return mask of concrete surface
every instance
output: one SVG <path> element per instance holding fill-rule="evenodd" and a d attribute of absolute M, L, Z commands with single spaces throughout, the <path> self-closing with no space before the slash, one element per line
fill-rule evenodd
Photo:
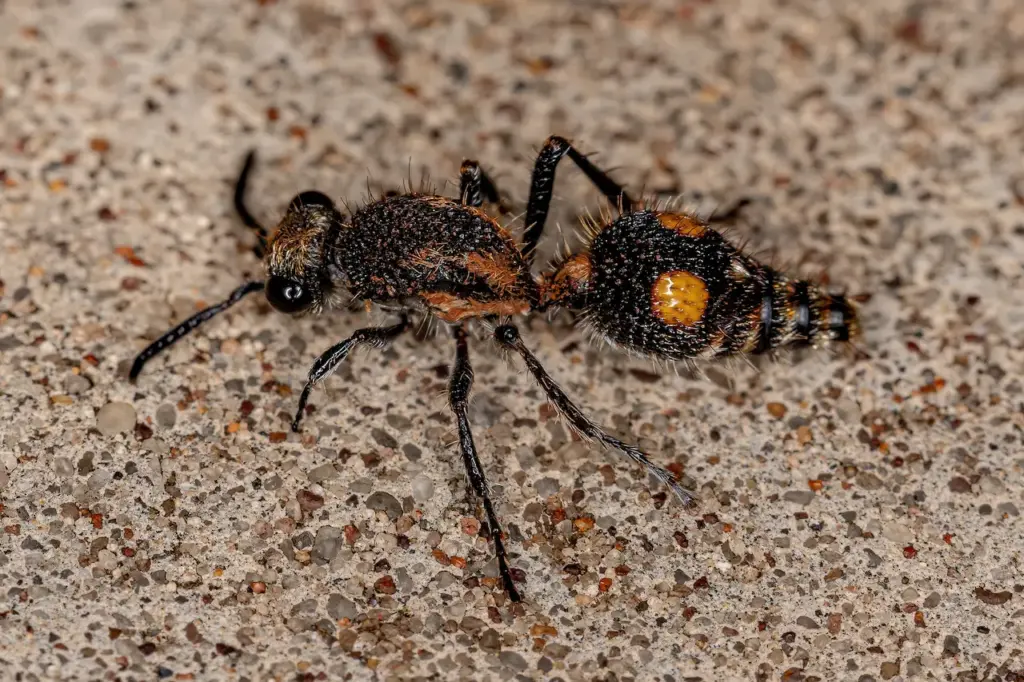
<path fill-rule="evenodd" d="M 0 676 L 4 679 L 394 679 L 729 680 L 1021 679 L 1024 644 L 1022 381 L 1024 324 L 1024 10 L 1018 0 L 619 2 L 419 2 L 0 0 L 0 587 Z M 732 234 L 805 275 L 873 295 L 864 310 L 868 359 L 808 353 L 673 373 L 592 350 L 571 326 L 534 320 L 525 337 L 567 389 L 616 432 L 641 440 L 659 462 L 679 464 L 701 488 L 704 508 L 690 515 L 620 458 L 571 442 L 520 367 L 477 342 L 476 434 L 528 599 L 513 609 L 494 586 L 490 547 L 478 538 L 442 390 L 453 348 L 447 339 L 404 339 L 386 353 L 360 353 L 318 394 L 303 436 L 284 435 L 304 374 L 316 354 L 366 321 L 360 313 L 294 322 L 251 300 L 152 363 L 134 388 L 123 377 L 128 361 L 155 335 L 259 269 L 229 202 L 230 183 L 246 148 L 259 149 L 252 204 L 271 223 L 296 191 L 313 186 L 354 202 L 429 171 L 436 182 L 453 180 L 463 156 L 479 157 L 522 209 L 533 151 L 552 132 L 573 135 L 632 187 L 685 196 L 702 207 L 756 197 Z M 556 198 L 567 233 L 575 210 L 600 206 L 578 174 L 565 172 Z"/>

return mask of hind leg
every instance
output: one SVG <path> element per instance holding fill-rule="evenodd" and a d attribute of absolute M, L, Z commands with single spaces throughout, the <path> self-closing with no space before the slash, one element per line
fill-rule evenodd
<path fill-rule="evenodd" d="M 686 507 L 693 507 L 697 501 L 696 495 L 682 486 L 675 475 L 666 469 L 651 462 L 647 455 L 636 447 L 615 438 L 587 417 L 561 389 L 523 342 L 517 328 L 512 325 L 501 325 L 495 331 L 495 338 L 502 347 L 518 353 L 551 402 L 573 430 L 583 436 L 592 440 L 596 440 L 620 452 L 636 463 L 644 467 L 647 472 L 669 487 Z"/>

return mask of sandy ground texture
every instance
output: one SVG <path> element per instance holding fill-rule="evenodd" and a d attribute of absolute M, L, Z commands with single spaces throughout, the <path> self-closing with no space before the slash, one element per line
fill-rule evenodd
<path fill-rule="evenodd" d="M 0 0 L 0 679 L 149 679 L 1019 680 L 1024 672 L 1022 369 L 1024 365 L 1024 8 L 1018 0 L 614 2 L 160 0 Z M 287 431 L 305 373 L 317 354 L 367 322 L 363 313 L 293 321 L 250 299 L 152 362 L 134 387 L 124 376 L 133 355 L 161 332 L 261 270 L 230 204 L 230 187 L 246 149 L 259 149 L 251 204 L 271 224 L 298 190 L 315 187 L 355 203 L 428 173 L 446 193 L 464 156 L 480 158 L 521 212 L 534 152 L 551 132 L 573 136 L 632 188 L 676 196 L 703 210 L 753 197 L 731 234 L 795 273 L 873 296 L 863 307 L 866 358 L 811 352 L 673 371 L 599 351 L 568 323 L 524 322 L 524 336 L 553 373 L 601 422 L 687 474 L 704 503 L 689 513 L 621 457 L 572 440 L 519 363 L 506 362 L 483 338 L 475 342 L 475 433 L 527 600 L 507 603 L 470 497 L 443 392 L 454 348 L 448 337 L 404 338 L 385 352 L 360 352 L 318 391 L 302 434 Z M 565 171 L 554 199 L 566 235 L 583 209 L 600 210 L 598 197 L 577 172 Z"/>

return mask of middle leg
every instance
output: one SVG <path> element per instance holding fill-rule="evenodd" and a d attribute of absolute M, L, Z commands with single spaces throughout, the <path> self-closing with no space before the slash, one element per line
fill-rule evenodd
<path fill-rule="evenodd" d="M 456 360 L 449 382 L 449 399 L 451 408 L 455 415 L 459 434 L 459 444 L 469 480 L 475 494 L 481 500 L 487 519 L 491 539 L 493 540 L 499 573 L 505 590 L 512 602 L 520 602 L 521 598 L 512 578 L 502 537 L 503 533 L 493 506 L 482 466 L 473 439 L 468 417 L 468 400 L 473 381 L 473 371 L 469 359 L 467 335 L 463 324 L 453 328 L 456 342 Z"/>
<path fill-rule="evenodd" d="M 525 220 L 526 229 L 522 250 L 528 262 L 532 262 L 533 256 L 545 226 L 553 193 L 557 165 L 564 156 L 568 156 L 603 194 L 614 205 L 624 212 L 632 211 L 635 202 L 631 199 L 622 186 L 617 183 L 604 171 L 593 164 L 567 140 L 558 136 L 551 136 L 546 141 L 535 162 Z"/>
<path fill-rule="evenodd" d="M 612 179 L 607 172 L 593 164 L 567 140 L 558 136 L 550 136 L 537 156 L 533 171 L 525 221 L 526 230 L 524 236 L 522 251 L 530 263 L 545 227 L 553 192 L 557 166 L 563 157 L 568 156 L 609 201 L 623 213 L 627 213 L 635 209 L 637 204 L 626 192 L 624 188 Z M 752 198 L 742 196 L 732 207 L 720 213 L 716 211 L 708 218 L 708 222 L 715 223 L 731 222 L 738 217 L 745 207 L 752 203 Z"/>
<path fill-rule="evenodd" d="M 499 194 L 492 180 L 483 170 L 477 161 L 467 159 L 463 161 L 460 170 L 460 199 L 463 204 L 474 207 L 480 207 L 486 201 L 496 205 L 500 200 Z"/>

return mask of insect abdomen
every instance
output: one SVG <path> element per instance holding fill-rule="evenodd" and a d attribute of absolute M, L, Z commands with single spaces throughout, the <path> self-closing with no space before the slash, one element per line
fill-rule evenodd
<path fill-rule="evenodd" d="M 638 354 L 679 359 L 762 352 L 792 344 L 820 345 L 829 341 L 847 341 L 856 331 L 856 317 L 851 305 L 842 297 L 829 296 L 807 282 L 792 280 L 747 257 L 701 220 L 686 214 L 640 211 L 626 214 L 604 227 L 593 239 L 588 253 L 569 260 L 547 279 L 547 303 L 580 309 L 588 325 L 611 343 Z"/>

